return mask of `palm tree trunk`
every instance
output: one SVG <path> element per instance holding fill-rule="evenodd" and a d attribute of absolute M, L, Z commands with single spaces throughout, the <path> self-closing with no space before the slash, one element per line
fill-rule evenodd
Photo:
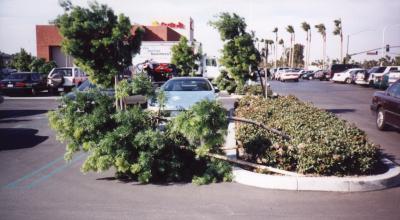
<path fill-rule="evenodd" d="M 277 68 L 277 59 L 278 45 L 278 36 L 276 31 L 275 35 L 276 33 L 275 48 L 275 61 L 274 68 Z"/>
<path fill-rule="evenodd" d="M 340 51 L 341 55 L 341 61 L 343 64 L 343 36 L 341 33 L 340 37 L 341 43 L 341 47 Z"/>
<path fill-rule="evenodd" d="M 294 65 L 294 57 L 295 47 L 294 49 L 295 45 L 295 36 L 293 33 L 293 48 L 292 46 L 293 50 L 292 54 L 292 58 L 291 62 L 292 60 L 291 66 L 293 69 Z"/>
<path fill-rule="evenodd" d="M 307 64 L 307 68 L 310 64 L 310 54 L 311 40 L 311 30 L 309 30 L 309 36 L 308 41 L 309 39 L 308 50 Z"/>

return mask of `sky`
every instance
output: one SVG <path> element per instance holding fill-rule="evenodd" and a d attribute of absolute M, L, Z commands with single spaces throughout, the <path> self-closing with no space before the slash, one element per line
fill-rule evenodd
<path fill-rule="evenodd" d="M 289 45 L 290 38 L 285 29 L 289 24 L 295 28 L 296 43 L 306 44 L 305 33 L 301 28 L 301 23 L 307 21 L 312 27 L 311 60 L 322 59 L 322 38 L 313 26 L 322 22 L 327 27 L 327 56 L 331 59 L 340 58 L 340 38 L 332 34 L 334 27 L 333 20 L 340 18 L 342 21 L 344 38 L 343 53 L 346 53 L 347 36 L 349 35 L 349 54 L 361 51 L 382 47 L 382 45 L 400 46 L 400 0 L 394 0 L 260 0 L 150 0 L 146 1 L 126 0 L 98 0 L 98 2 L 108 4 L 117 14 L 122 13 L 129 17 L 132 23 L 151 25 L 152 21 L 159 19 L 167 21 L 192 17 L 194 21 L 194 38 L 202 43 L 204 52 L 210 55 L 219 56 L 223 44 L 217 31 L 207 23 L 216 19 L 216 15 L 222 12 L 236 13 L 245 19 L 247 26 L 247 31 L 254 31 L 257 38 L 275 39 L 272 29 L 278 28 L 278 37 L 285 41 L 285 46 Z M 56 0 L 0 0 L 0 51 L 11 54 L 17 52 L 22 48 L 36 56 L 36 38 L 35 25 L 46 24 L 64 12 Z M 367 59 L 378 59 L 381 55 L 362 55 L 353 56 L 354 60 L 361 61 Z M 87 0 L 72 0 L 73 5 L 87 6 Z M 390 50 L 388 55 L 393 56 L 400 55 L 400 48 Z"/>

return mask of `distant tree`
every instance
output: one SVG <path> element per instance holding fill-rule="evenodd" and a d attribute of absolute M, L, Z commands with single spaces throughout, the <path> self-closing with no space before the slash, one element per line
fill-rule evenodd
<path fill-rule="evenodd" d="M 334 35 L 336 35 L 340 36 L 340 58 L 341 62 L 344 62 L 343 57 L 343 38 L 342 27 L 342 23 L 341 19 L 336 19 L 338 20 L 334 20 L 335 28 L 333 32 Z"/>
<path fill-rule="evenodd" d="M 290 46 L 291 44 L 290 48 L 289 63 L 290 67 L 293 67 L 293 62 L 294 52 L 293 52 L 294 50 L 293 45 L 295 41 L 295 32 L 293 26 L 289 25 L 286 28 L 287 31 L 290 35 Z"/>
<path fill-rule="evenodd" d="M 286 56 L 282 56 L 285 54 L 285 49 L 284 40 L 282 39 L 280 39 L 278 43 L 279 44 L 282 46 L 281 62 L 282 63 L 281 65 L 286 66 L 289 64 L 286 64 L 285 59 Z"/>
<path fill-rule="evenodd" d="M 306 32 L 306 52 L 305 67 L 308 67 L 309 63 L 310 50 L 311 40 L 311 29 L 310 25 L 306 22 L 303 22 L 301 25 L 302 29 Z"/>
<path fill-rule="evenodd" d="M 42 73 L 40 74 L 47 75 L 53 68 L 57 67 L 56 63 L 54 61 L 46 62 L 46 60 L 42 58 L 34 58 L 32 62 L 29 66 L 30 67 L 30 71 L 35 72 Z"/>
<path fill-rule="evenodd" d="M 129 18 L 122 14 L 117 17 L 112 9 L 105 5 L 100 5 L 96 2 L 89 2 L 89 8 L 85 8 L 78 6 L 74 6 L 68 1 L 62 1 L 60 5 L 64 8 L 64 13 L 56 18 L 55 23 L 63 37 L 62 46 L 64 51 L 73 57 L 76 65 L 84 69 L 93 83 L 106 87 L 111 87 L 114 78 L 126 68 L 132 64 L 132 57 L 139 52 L 143 30 L 139 28 L 135 31 L 134 35 L 131 34 L 131 24 Z"/>
<path fill-rule="evenodd" d="M 297 67 L 304 67 L 304 45 L 300 44 L 295 44 L 294 47 L 294 65 Z"/>
<path fill-rule="evenodd" d="M 272 32 L 275 33 L 275 52 L 274 50 L 275 57 L 275 61 L 274 66 L 276 69 L 277 65 L 277 53 L 278 45 L 277 47 L 278 41 L 278 29 L 279 28 L 275 27 Z"/>
<path fill-rule="evenodd" d="M 225 43 L 222 51 L 221 64 L 226 67 L 230 75 L 236 82 L 238 91 L 241 91 L 246 80 L 250 77 L 249 72 L 249 67 L 256 68 L 260 60 L 260 55 L 254 44 L 254 33 L 251 34 L 246 32 L 246 24 L 244 18 L 241 17 L 234 13 L 232 14 L 224 12 L 218 15 L 216 21 L 210 22 L 210 25 L 219 31 L 221 39 Z"/>
<path fill-rule="evenodd" d="M 17 53 L 11 56 L 13 57 L 10 65 L 11 67 L 16 69 L 19 71 L 30 71 L 30 65 L 34 59 L 34 58 L 31 54 L 26 52 L 25 49 L 21 48 L 19 53 Z"/>
<path fill-rule="evenodd" d="M 179 43 L 173 46 L 171 50 L 172 50 L 172 54 L 171 63 L 176 65 L 180 72 L 180 75 L 183 76 L 193 75 L 197 67 L 196 62 L 200 57 L 200 55 L 199 54 L 195 54 L 194 49 L 194 45 L 189 45 L 186 37 L 181 37 Z"/>
<path fill-rule="evenodd" d="M 318 31 L 321 35 L 323 40 L 323 57 L 322 61 L 323 61 L 322 67 L 325 68 L 326 56 L 326 30 L 325 25 L 321 23 L 322 24 L 315 25 L 315 29 L 316 27 Z"/>

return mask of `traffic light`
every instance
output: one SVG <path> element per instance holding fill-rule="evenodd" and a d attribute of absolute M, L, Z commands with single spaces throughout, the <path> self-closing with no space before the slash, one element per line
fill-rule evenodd
<path fill-rule="evenodd" d="M 390 45 L 387 44 L 386 47 L 386 52 L 389 52 L 390 48 Z"/>

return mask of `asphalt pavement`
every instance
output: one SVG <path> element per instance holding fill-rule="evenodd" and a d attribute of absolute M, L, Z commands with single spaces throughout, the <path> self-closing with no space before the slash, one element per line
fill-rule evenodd
<path fill-rule="evenodd" d="M 122 182 L 114 179 L 112 170 L 102 173 L 81 174 L 80 167 L 86 155 L 81 153 L 75 155 L 72 162 L 66 163 L 62 160 L 66 144 L 56 140 L 55 134 L 48 126 L 47 111 L 57 107 L 57 99 L 6 99 L 0 106 L 0 219 L 176 219 L 343 219 L 397 219 L 400 215 L 400 187 L 380 191 L 356 193 L 316 192 L 304 192 L 261 189 L 233 183 L 221 183 L 199 186 L 188 183 L 173 183 L 164 185 L 150 184 L 143 185 L 136 182 Z M 363 116 L 347 115 L 359 113 L 363 115 L 369 115 L 368 110 L 364 110 L 367 100 L 357 104 L 358 98 L 348 97 L 353 89 L 359 91 L 357 87 L 345 85 L 335 85 L 326 83 L 302 81 L 298 83 L 290 83 L 270 82 L 274 91 L 282 93 L 296 93 L 302 100 L 308 98 L 318 106 L 333 110 L 341 117 L 346 117 L 361 125 L 370 123 L 362 120 Z M 379 144 L 397 157 L 398 153 L 391 144 L 395 139 L 399 144 L 399 132 L 389 130 Z M 224 95 L 220 100 L 227 107 L 231 106 L 234 100 Z M 333 99 L 342 104 L 336 105 L 330 100 L 318 98 L 318 96 L 329 97 L 336 94 Z M 378 137 L 383 135 L 372 127 L 367 132 Z"/>

